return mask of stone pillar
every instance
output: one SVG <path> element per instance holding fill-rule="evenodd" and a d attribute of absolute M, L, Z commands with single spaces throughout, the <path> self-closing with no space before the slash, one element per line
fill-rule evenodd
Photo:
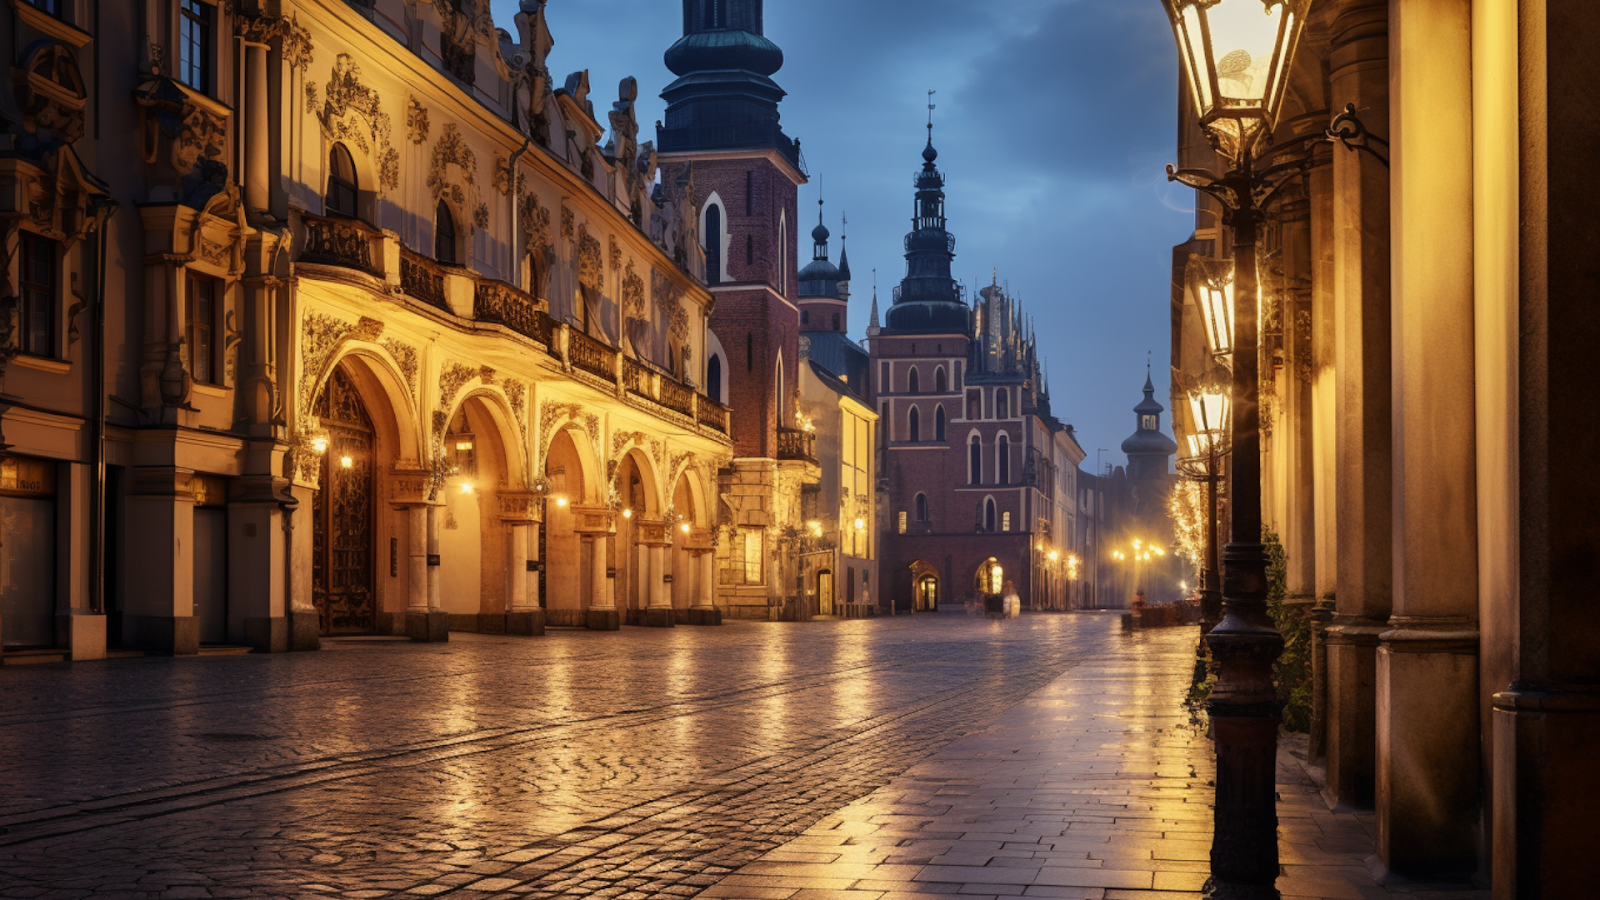
<path fill-rule="evenodd" d="M 1393 285 L 1394 595 L 1390 629 L 1379 636 L 1377 675 L 1377 821 L 1379 857 L 1390 870 L 1402 876 L 1470 875 L 1476 868 L 1480 802 L 1478 671 L 1478 605 L 1475 399 L 1471 0 L 1394 3 L 1389 24 L 1393 115 Z"/>
<path fill-rule="evenodd" d="M 298 652 L 320 650 L 321 616 L 314 603 L 314 525 L 312 520 L 316 487 L 296 481 L 291 486 L 290 491 L 294 504 L 284 508 L 283 533 L 288 564 L 290 637 L 290 650 Z"/>
<path fill-rule="evenodd" d="M 537 523 L 523 521 L 507 523 L 507 586 L 508 608 L 506 629 L 508 634 L 526 636 L 539 636 L 544 634 L 545 622 L 543 611 L 539 606 L 537 560 Z"/>
<path fill-rule="evenodd" d="M 106 615 L 92 610 L 92 506 L 94 469 L 87 464 L 72 463 L 58 466 L 58 493 L 67 510 L 65 518 L 70 527 L 58 529 L 57 555 L 61 562 L 56 569 L 65 582 L 58 593 L 57 628 L 58 641 L 69 653 L 68 658 L 74 661 L 99 660 L 107 657 Z"/>
<path fill-rule="evenodd" d="M 272 494 L 272 479 L 241 478 L 241 491 L 228 503 L 228 539 L 229 639 L 250 645 L 256 652 L 285 652 L 291 648 L 291 620 L 289 614 L 288 568 L 285 564 L 286 543 L 281 500 Z"/>
<path fill-rule="evenodd" d="M 408 552 L 408 591 L 406 619 L 406 635 L 417 642 L 442 642 L 448 640 L 448 616 L 438 608 L 438 553 L 437 532 L 433 504 L 419 503 L 405 506 Z"/>
<path fill-rule="evenodd" d="M 574 508 L 573 512 L 578 516 L 578 527 L 590 547 L 589 558 L 589 614 L 585 623 L 591 631 L 619 631 L 622 627 L 622 618 L 616 607 L 616 568 L 611 563 L 611 512 L 604 508 L 590 509 Z"/>
<path fill-rule="evenodd" d="M 667 534 L 667 540 L 654 542 L 649 547 L 649 606 L 643 619 L 643 624 L 653 627 L 673 627 L 675 623 L 675 614 L 673 610 L 669 587 L 669 582 L 672 576 L 667 570 L 667 555 L 671 550 L 670 533 L 666 533 L 666 526 L 662 525 L 663 532 Z"/>
<path fill-rule="evenodd" d="M 721 611 L 716 608 L 716 553 L 711 541 L 712 533 L 708 530 L 696 530 L 690 536 L 690 548 L 697 572 L 694 594 L 687 620 L 690 625 L 721 625 Z"/>
<path fill-rule="evenodd" d="M 270 102 L 268 94 L 267 59 L 268 48 L 262 44 L 245 42 L 243 46 L 245 55 L 246 103 L 244 196 L 246 208 L 253 211 L 269 210 L 272 167 L 270 160 L 270 135 L 268 117 Z"/>
<path fill-rule="evenodd" d="M 1336 580 L 1338 589 L 1333 618 L 1326 632 L 1327 691 L 1326 740 L 1327 800 L 1337 805 L 1370 807 L 1374 801 L 1376 640 L 1390 614 L 1392 597 L 1392 440 L 1390 265 L 1390 171 L 1369 155 L 1335 148 L 1333 159 L 1334 280 L 1335 474 Z M 1330 58 L 1333 105 L 1354 104 L 1366 125 L 1381 138 L 1389 135 L 1388 0 L 1349 0 L 1334 20 Z"/>
<path fill-rule="evenodd" d="M 1333 168 L 1331 164 L 1318 166 L 1310 172 L 1312 274 L 1309 335 L 1311 410 L 1311 464 L 1314 496 L 1313 535 L 1314 553 L 1313 606 L 1309 613 L 1312 643 L 1312 708 L 1308 752 L 1312 760 L 1325 758 L 1328 711 L 1328 671 L 1325 630 L 1334 613 L 1337 587 L 1337 536 L 1336 513 L 1337 483 L 1337 385 L 1335 335 L 1335 264 Z"/>
<path fill-rule="evenodd" d="M 1600 318 L 1594 314 L 1600 278 L 1594 247 L 1600 242 L 1592 158 L 1600 137 L 1592 87 L 1600 77 L 1600 6 L 1578 0 L 1474 4 L 1475 213 L 1476 243 L 1479 524 L 1484 690 L 1492 693 L 1491 746 L 1490 870 L 1495 900 L 1549 900 L 1593 894 L 1592 860 L 1597 843 L 1592 808 L 1600 787 L 1595 755 L 1600 743 L 1600 619 L 1595 613 L 1594 587 L 1600 575 L 1594 510 L 1600 505 L 1600 474 L 1593 456 L 1600 433 L 1600 410 L 1591 400 Z"/>
<path fill-rule="evenodd" d="M 138 577 L 128 579 L 124 610 L 124 642 L 131 646 L 177 655 L 193 655 L 199 652 L 199 624 L 193 610 L 193 537 L 194 499 L 190 489 L 191 471 L 158 466 L 135 467 L 133 490 L 126 509 L 128 559 L 138 561 Z"/>

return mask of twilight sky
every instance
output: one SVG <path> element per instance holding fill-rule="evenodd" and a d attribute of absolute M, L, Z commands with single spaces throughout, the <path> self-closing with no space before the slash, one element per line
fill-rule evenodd
<path fill-rule="evenodd" d="M 1121 464 L 1120 442 L 1132 432 L 1148 351 L 1152 351 L 1157 398 L 1167 404 L 1170 246 L 1186 239 L 1193 224 L 1191 191 L 1165 183 L 1163 166 L 1175 157 L 1176 51 L 1159 0 L 768 0 L 764 32 L 785 51 L 785 67 L 774 77 L 789 95 L 780 108 L 786 133 L 800 138 L 812 181 L 801 192 L 802 221 L 814 226 L 819 183 L 825 194 L 836 262 L 841 214 L 847 213 L 852 276 L 851 335 L 863 337 L 876 266 L 882 310 L 903 272 L 902 238 L 910 226 L 913 174 L 921 164 L 928 89 L 935 89 L 935 141 L 947 179 L 948 211 L 957 242 L 956 277 L 971 286 L 998 271 L 1034 318 L 1041 354 L 1048 362 L 1054 413 L 1075 426 L 1091 472 L 1098 458 Z M 596 112 L 602 122 L 623 76 L 639 78 L 641 140 L 649 139 L 665 105 L 657 95 L 672 80 L 661 55 L 682 32 L 679 0 L 550 0 L 546 16 L 556 43 L 548 64 L 558 83 L 568 72 L 589 68 Z M 493 0 L 497 23 L 512 32 L 517 0 Z"/>

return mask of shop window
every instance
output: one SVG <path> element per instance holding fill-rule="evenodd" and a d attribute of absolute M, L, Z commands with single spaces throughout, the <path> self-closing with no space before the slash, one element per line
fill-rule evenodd
<path fill-rule="evenodd" d="M 436 209 L 434 253 L 436 261 L 442 264 L 457 265 L 457 235 L 452 213 L 447 203 L 441 200 Z"/>
<path fill-rule="evenodd" d="M 20 318 L 21 333 L 19 339 L 21 352 L 33 356 L 51 357 L 55 356 L 55 333 L 58 297 L 58 251 L 56 242 L 22 231 L 21 240 L 20 287 L 21 291 Z"/>
<path fill-rule="evenodd" d="M 190 374 L 196 382 L 214 384 L 218 382 L 216 362 L 217 348 L 215 338 L 217 317 L 220 304 L 221 284 L 215 279 L 189 272 L 187 279 L 188 311 L 185 352 Z"/>
<path fill-rule="evenodd" d="M 215 7 L 205 0 L 181 0 L 178 78 L 184 83 L 199 92 L 209 95 L 212 91 L 215 47 Z"/>
<path fill-rule="evenodd" d="M 330 215 L 339 215 L 353 218 L 357 216 L 358 192 L 358 181 L 352 157 L 342 143 L 335 143 L 330 151 L 329 170 L 325 201 L 325 212 Z"/>

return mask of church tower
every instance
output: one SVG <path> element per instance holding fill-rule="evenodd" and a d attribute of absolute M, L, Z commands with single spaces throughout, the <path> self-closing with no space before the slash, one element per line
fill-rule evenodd
<path fill-rule="evenodd" d="M 798 142 L 783 133 L 778 106 L 785 94 L 772 77 L 783 65 L 783 52 L 763 34 L 763 0 L 683 0 L 683 36 L 666 51 L 665 62 L 676 78 L 662 93 L 668 109 L 656 135 L 662 182 L 692 192 L 699 238 L 705 257 L 705 280 L 717 304 L 710 319 L 704 384 L 714 398 L 731 406 L 732 460 L 720 472 L 724 523 L 733 527 L 717 547 L 718 607 L 734 618 L 770 619 L 782 616 L 798 570 L 793 554 L 778 553 L 781 538 L 802 528 L 801 486 L 820 479 L 814 436 L 803 430 L 799 407 L 800 315 L 798 304 L 798 187 L 806 182 Z"/>
<path fill-rule="evenodd" d="M 823 204 L 819 199 L 818 225 L 812 230 L 813 248 L 813 261 L 799 272 L 799 304 L 801 312 L 801 332 L 808 333 L 822 331 L 844 333 L 848 331 L 848 273 L 830 261 L 828 244 L 831 234 L 823 222 L 821 209 Z"/>
<path fill-rule="evenodd" d="M 678 77 L 662 92 L 667 104 L 665 123 L 658 125 L 658 150 L 664 181 L 691 182 L 706 262 L 705 279 L 717 301 L 710 325 L 717 340 L 708 351 L 706 384 L 720 384 L 733 413 L 733 434 L 738 458 L 776 458 L 779 428 L 793 427 L 798 366 L 798 187 L 807 180 L 801 169 L 800 144 L 783 133 L 778 107 L 785 93 L 772 78 L 783 64 L 783 51 L 763 34 L 763 0 L 683 0 L 684 35 L 665 52 L 665 64 Z"/>

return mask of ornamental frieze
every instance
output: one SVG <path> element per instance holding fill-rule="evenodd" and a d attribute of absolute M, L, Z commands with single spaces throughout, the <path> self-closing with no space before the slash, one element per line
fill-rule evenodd
<path fill-rule="evenodd" d="M 531 252 L 542 252 L 548 257 L 553 251 L 553 240 L 551 232 L 551 215 L 549 210 L 542 206 L 537 196 L 531 192 L 522 194 L 518 209 L 519 223 L 524 236 L 526 249 Z"/>
<path fill-rule="evenodd" d="M 480 375 L 480 370 L 453 362 L 447 364 L 439 380 L 440 392 L 440 410 L 451 411 L 457 394 L 467 384 Z M 493 370 L 489 370 L 492 378 Z"/>
<path fill-rule="evenodd" d="M 464 207 L 467 202 L 469 189 L 475 183 L 477 172 L 475 154 L 467 145 L 456 125 L 452 123 L 446 123 L 441 134 L 432 151 L 427 184 L 435 201 L 448 197 L 457 206 Z M 455 165 L 461 172 L 463 183 L 451 180 L 449 172 L 449 165 Z"/>
<path fill-rule="evenodd" d="M 525 432 L 528 424 L 527 417 L 526 398 L 527 388 L 522 382 L 514 379 L 506 379 L 504 386 L 504 390 L 513 413 L 521 431 Z"/>
<path fill-rule="evenodd" d="M 302 325 L 303 331 L 300 350 L 302 368 L 299 395 L 299 409 L 302 415 L 308 415 L 313 406 L 316 391 L 338 350 L 343 344 L 354 341 L 376 342 L 385 327 L 383 322 L 363 316 L 357 323 L 350 323 L 336 317 L 316 312 L 310 312 L 305 315 Z"/>
<path fill-rule="evenodd" d="M 603 252 L 600 242 L 589 233 L 586 224 L 578 227 L 578 242 L 579 282 L 582 286 L 598 292 L 603 290 L 604 272 Z"/>
<path fill-rule="evenodd" d="M 405 379 L 409 391 L 414 398 L 417 388 L 417 378 L 419 370 L 419 360 L 417 350 L 409 344 L 393 338 L 389 338 L 382 341 L 382 345 L 394 359 Z"/>
<path fill-rule="evenodd" d="M 320 110 L 316 113 L 324 131 L 331 139 L 351 143 L 377 160 L 381 187 L 392 190 L 399 186 L 399 153 L 390 145 L 391 125 L 389 116 L 381 109 L 381 98 L 377 91 L 363 84 L 360 66 L 347 53 L 340 53 L 337 57 L 325 89 L 325 96 Z M 348 120 L 347 115 L 353 111 L 365 121 L 365 127 Z M 308 106 L 313 99 L 312 91 L 307 91 Z"/>

